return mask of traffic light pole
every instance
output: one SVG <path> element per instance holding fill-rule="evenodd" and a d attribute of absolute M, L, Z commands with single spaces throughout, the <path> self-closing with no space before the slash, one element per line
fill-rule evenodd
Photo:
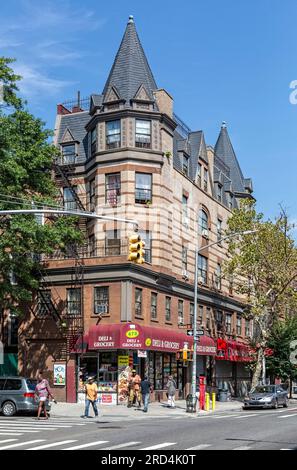
<path fill-rule="evenodd" d="M 197 334 L 197 325 L 198 291 L 198 269 L 199 251 L 198 246 L 195 252 L 195 268 L 194 291 L 194 306 L 193 329 L 193 351 L 192 374 L 192 400 L 193 410 L 195 409 L 196 399 L 196 393 L 197 381 L 196 377 L 197 365 L 197 341 L 198 343 Z"/>

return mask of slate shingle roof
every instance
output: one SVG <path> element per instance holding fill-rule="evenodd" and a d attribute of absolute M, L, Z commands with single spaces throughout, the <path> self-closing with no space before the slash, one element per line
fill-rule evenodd
<path fill-rule="evenodd" d="M 116 87 L 121 99 L 126 101 L 125 106 L 130 107 L 130 100 L 134 98 L 136 93 L 141 85 L 143 84 L 151 100 L 154 100 L 153 91 L 157 89 L 157 85 L 154 78 L 143 49 L 138 36 L 132 16 L 130 18 L 121 43 L 103 91 L 103 95 L 106 96 L 111 87 Z"/>
<path fill-rule="evenodd" d="M 75 113 L 63 115 L 62 114 L 57 141 L 59 145 L 62 141 L 65 130 L 68 128 L 73 136 L 75 140 L 79 142 L 78 151 L 78 162 L 86 160 L 88 155 L 87 148 L 88 143 L 87 140 L 87 134 L 85 128 L 90 119 L 90 114 L 87 111 L 83 112 Z"/>

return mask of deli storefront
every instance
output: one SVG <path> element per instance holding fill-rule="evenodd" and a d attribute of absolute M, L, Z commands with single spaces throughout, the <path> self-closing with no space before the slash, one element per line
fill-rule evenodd
<path fill-rule="evenodd" d="M 135 323 L 127 323 L 123 324 L 109 324 L 92 326 L 87 334 L 77 344 L 73 351 L 77 356 L 77 395 L 78 401 L 84 401 L 83 386 L 89 376 L 96 377 L 99 391 L 99 401 L 103 404 L 123 404 L 127 402 L 128 388 L 128 376 L 132 368 L 143 378 L 146 374 L 154 388 L 154 399 L 164 400 L 165 396 L 165 388 L 169 374 L 175 378 L 177 385 L 177 394 L 178 398 L 184 398 L 188 390 L 188 386 L 190 381 L 191 363 L 187 363 L 177 359 L 177 352 L 185 348 L 191 349 L 193 345 L 193 339 L 184 333 L 166 329 L 139 325 Z M 212 339 L 202 335 L 197 348 L 198 359 L 197 364 L 197 374 L 204 373 L 209 357 L 216 355 L 216 344 Z"/>

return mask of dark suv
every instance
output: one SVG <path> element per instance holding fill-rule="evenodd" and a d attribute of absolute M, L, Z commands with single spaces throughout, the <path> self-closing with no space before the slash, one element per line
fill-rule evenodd
<path fill-rule="evenodd" d="M 0 377 L 0 410 L 4 416 L 13 416 L 17 411 L 37 412 L 38 407 L 38 403 L 35 399 L 35 388 L 37 384 L 37 381 L 32 379 L 27 379 L 23 377 L 13 376 L 8 376 L 6 377 Z M 50 405 L 47 401 L 46 406 L 47 411 L 50 411 Z"/>

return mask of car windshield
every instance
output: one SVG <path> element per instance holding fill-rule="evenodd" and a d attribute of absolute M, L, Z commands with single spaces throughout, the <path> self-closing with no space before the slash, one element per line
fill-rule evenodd
<path fill-rule="evenodd" d="M 29 390 L 34 391 L 35 391 L 36 386 L 37 384 L 37 380 L 27 379 L 26 382 L 29 389 Z"/>
<path fill-rule="evenodd" d="M 267 385 L 269 386 L 258 386 L 251 390 L 251 393 L 274 393 L 275 391 L 275 386 L 271 385 Z"/>

